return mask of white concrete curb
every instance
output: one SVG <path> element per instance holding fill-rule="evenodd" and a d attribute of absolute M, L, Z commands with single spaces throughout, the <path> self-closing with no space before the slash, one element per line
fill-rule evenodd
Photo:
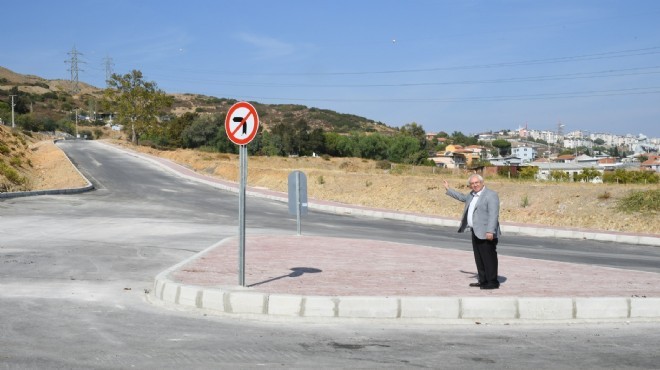
<path fill-rule="evenodd" d="M 268 294 L 250 290 L 242 291 L 238 288 L 212 288 L 179 284 L 160 275 L 156 278 L 152 298 L 170 305 L 203 310 L 210 313 L 277 318 L 337 319 L 386 319 L 392 321 L 420 320 L 429 321 L 448 321 L 465 320 L 482 322 L 495 321 L 522 322 L 598 322 L 616 320 L 660 321 L 660 298 L 633 298 L 611 297 L 573 298 L 561 297 L 551 298 L 497 297 L 390 297 L 368 296 L 304 296 L 281 294 Z"/>

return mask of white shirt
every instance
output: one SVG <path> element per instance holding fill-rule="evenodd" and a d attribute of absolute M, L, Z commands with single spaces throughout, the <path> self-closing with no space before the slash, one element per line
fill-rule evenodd
<path fill-rule="evenodd" d="M 473 195 L 473 197 L 470 204 L 469 204 L 467 216 L 467 223 L 469 227 L 473 227 L 473 213 L 477 203 L 479 199 L 479 196 L 483 189 L 481 191 Z"/>

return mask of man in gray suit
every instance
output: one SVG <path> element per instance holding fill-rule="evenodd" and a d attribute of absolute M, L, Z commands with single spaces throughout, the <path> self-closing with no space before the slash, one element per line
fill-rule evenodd
<path fill-rule="evenodd" d="M 483 178 L 477 174 L 472 174 L 468 180 L 468 184 L 472 191 L 467 194 L 463 194 L 449 187 L 448 181 L 444 180 L 444 185 L 447 195 L 453 198 L 465 203 L 462 220 L 458 232 L 464 232 L 467 228 L 471 228 L 473 250 L 478 274 L 478 282 L 469 284 L 472 287 L 479 287 L 483 289 L 498 289 L 500 284 L 498 280 L 498 260 L 496 248 L 501 231 L 499 224 L 499 209 L 500 205 L 499 198 L 497 193 L 485 187 Z"/>

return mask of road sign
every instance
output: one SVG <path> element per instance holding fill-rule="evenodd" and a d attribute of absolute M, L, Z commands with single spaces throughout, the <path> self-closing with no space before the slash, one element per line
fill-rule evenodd
<path fill-rule="evenodd" d="M 256 110 L 250 103 L 244 102 L 238 102 L 230 107 L 225 120 L 225 127 L 228 138 L 237 145 L 245 145 L 252 141 L 257 134 L 259 123 L 258 115 Z"/>
<path fill-rule="evenodd" d="M 247 149 L 246 144 L 253 140 L 258 130 L 259 120 L 256 109 L 250 104 L 246 102 L 238 102 L 230 107 L 225 120 L 225 128 L 228 138 L 233 142 L 239 146 L 240 175 L 239 184 L 239 285 L 245 286 L 245 196 L 247 181 Z"/>

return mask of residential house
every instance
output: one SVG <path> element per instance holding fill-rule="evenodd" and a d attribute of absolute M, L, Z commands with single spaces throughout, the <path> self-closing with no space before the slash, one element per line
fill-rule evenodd
<path fill-rule="evenodd" d="M 503 167 L 518 166 L 522 164 L 522 159 L 514 156 L 508 156 L 506 157 L 493 158 L 488 161 L 494 166 L 501 167 Z"/>
<path fill-rule="evenodd" d="M 446 147 L 445 152 L 437 152 L 435 156 L 428 159 L 433 160 L 436 166 L 448 168 L 466 168 L 466 155 L 464 148 L 460 145 L 451 144 Z"/>
<path fill-rule="evenodd" d="M 640 168 L 644 170 L 651 171 L 659 172 L 660 174 L 660 156 L 656 155 L 650 155 L 647 160 L 642 163 L 641 162 Z"/>
<path fill-rule="evenodd" d="M 576 157 L 573 155 L 560 155 L 555 158 L 554 161 L 560 163 L 572 163 L 574 162 Z"/>
<path fill-rule="evenodd" d="M 590 164 L 594 166 L 595 168 L 598 164 L 598 158 L 592 157 L 585 154 L 581 154 L 575 158 L 575 162 L 577 163 L 584 164 Z"/>
<path fill-rule="evenodd" d="M 526 145 L 522 145 L 511 149 L 512 152 L 511 155 L 521 159 L 522 163 L 528 163 L 533 161 L 537 156 L 537 152 L 535 148 Z"/>
<path fill-rule="evenodd" d="M 622 166 L 622 163 L 617 161 L 616 158 L 610 157 L 606 157 L 608 158 L 601 158 L 597 160 L 597 165 L 599 169 L 611 171 Z"/>
<path fill-rule="evenodd" d="M 552 171 L 561 171 L 567 173 L 570 178 L 573 179 L 575 175 L 582 173 L 583 170 L 589 168 L 595 168 L 592 164 L 569 163 L 557 162 L 553 162 L 535 161 L 537 162 L 528 163 L 523 166 L 535 166 L 539 169 L 536 175 L 536 180 L 552 180 Z"/>

